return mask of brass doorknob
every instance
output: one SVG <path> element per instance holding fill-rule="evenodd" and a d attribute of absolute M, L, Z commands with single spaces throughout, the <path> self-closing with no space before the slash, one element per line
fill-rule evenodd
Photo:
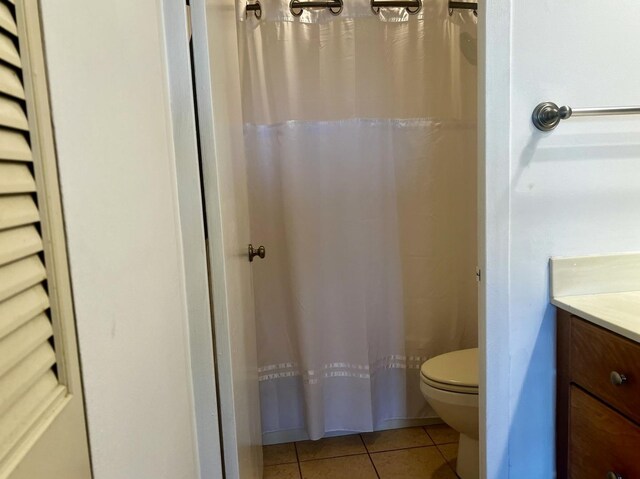
<path fill-rule="evenodd" d="M 249 262 L 253 262 L 254 257 L 257 256 L 262 259 L 264 259 L 266 255 L 266 250 L 264 246 L 261 246 L 256 249 L 254 249 L 253 245 L 249 243 L 248 248 L 248 252 Z"/>

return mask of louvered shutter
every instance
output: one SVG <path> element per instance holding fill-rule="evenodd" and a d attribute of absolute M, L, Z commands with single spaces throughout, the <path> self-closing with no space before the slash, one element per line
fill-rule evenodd
<path fill-rule="evenodd" d="M 41 228 L 41 222 L 33 160 L 30 147 L 29 124 L 26 113 L 25 95 L 14 8 L 8 3 L 0 2 L 0 461 L 7 456 L 53 404 L 66 394 L 66 388 L 59 383 L 56 371 L 56 353 L 54 349 L 53 330 L 49 309 L 50 305 Z"/>

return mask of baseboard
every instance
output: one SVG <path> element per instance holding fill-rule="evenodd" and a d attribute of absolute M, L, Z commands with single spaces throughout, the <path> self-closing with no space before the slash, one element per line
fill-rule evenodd
<path fill-rule="evenodd" d="M 262 435 L 263 441 L 263 445 L 271 445 L 308 440 L 309 437 L 305 429 L 297 429 L 293 430 L 288 430 L 268 432 Z M 438 416 L 432 418 L 400 419 L 394 419 L 385 421 L 373 430 L 377 431 L 425 426 L 444 423 Z M 327 433 L 323 437 L 331 437 L 355 434 L 372 431 L 332 431 Z"/>

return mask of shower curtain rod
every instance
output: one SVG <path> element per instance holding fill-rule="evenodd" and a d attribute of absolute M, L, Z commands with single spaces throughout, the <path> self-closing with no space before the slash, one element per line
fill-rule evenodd
<path fill-rule="evenodd" d="M 478 8 L 478 3 L 476 2 L 469 2 L 453 1 L 449 1 L 448 5 L 449 9 L 449 10 L 460 9 L 472 10 L 472 11 L 476 12 Z"/>
<path fill-rule="evenodd" d="M 291 14 L 295 16 L 301 16 L 305 8 L 318 9 L 328 9 L 331 14 L 338 15 L 342 12 L 343 6 L 343 0 L 309 0 L 305 1 L 295 0 L 291 0 L 289 5 Z"/>
<path fill-rule="evenodd" d="M 291 0 L 290 5 L 290 11 L 295 16 L 300 16 L 305 8 L 316 8 L 329 9 L 332 14 L 337 15 L 341 13 L 343 5 L 342 0 L 331 0 L 327 1 L 309 0 Z M 421 0 L 371 0 L 371 7 L 375 15 L 379 13 L 380 7 L 399 8 L 405 8 L 409 14 L 416 14 L 421 9 L 422 5 Z M 449 1 L 448 6 L 450 15 L 456 9 L 470 10 L 477 14 L 478 2 Z M 249 12 L 254 12 L 255 17 L 260 19 L 262 15 L 262 10 L 260 2 L 256 1 L 255 3 L 247 3 L 245 15 L 248 16 Z"/>
<path fill-rule="evenodd" d="M 371 0 L 371 9 L 376 15 L 379 14 L 381 6 L 382 7 L 401 8 L 405 8 L 409 14 L 415 14 L 419 12 L 422 8 L 422 4 L 421 0 Z"/>
<path fill-rule="evenodd" d="M 253 11 L 256 18 L 260 19 L 262 15 L 262 11 L 260 2 L 256 1 L 254 4 L 247 3 L 246 7 L 245 18 L 250 13 L 248 12 Z"/>

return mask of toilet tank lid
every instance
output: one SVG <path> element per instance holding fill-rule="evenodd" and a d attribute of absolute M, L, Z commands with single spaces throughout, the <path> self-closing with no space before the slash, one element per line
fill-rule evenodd
<path fill-rule="evenodd" d="M 478 369 L 478 348 L 468 349 L 455 351 L 437 356 L 423 363 L 421 367 L 421 374 L 430 380 L 445 384 L 473 387 L 478 387 L 479 376 Z"/>

